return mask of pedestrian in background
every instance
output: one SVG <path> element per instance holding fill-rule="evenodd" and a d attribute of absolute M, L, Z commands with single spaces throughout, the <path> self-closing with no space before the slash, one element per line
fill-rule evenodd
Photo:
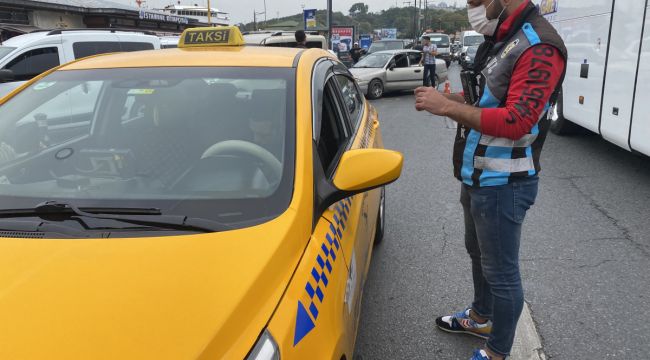
<path fill-rule="evenodd" d="M 550 123 L 547 111 L 556 100 L 565 74 L 567 51 L 562 39 L 530 0 L 467 0 L 469 20 L 474 29 L 487 37 L 476 58 L 481 60 L 471 77 L 483 87 L 477 104 L 466 104 L 463 96 L 439 93 L 435 89 L 424 87 L 416 89 L 416 109 L 447 117 L 459 123 L 454 148 L 454 174 L 462 182 L 460 200 L 464 211 L 465 231 L 465 245 L 471 259 L 474 288 L 474 300 L 470 307 L 453 315 L 437 317 L 436 323 L 440 329 L 448 332 L 469 334 L 487 339 L 484 349 L 476 350 L 471 360 L 500 360 L 509 355 L 514 341 L 516 326 L 524 304 L 523 291 L 519 268 L 519 251 L 523 221 L 528 210 L 534 203 L 537 195 L 540 167 L 540 156 Z"/>
<path fill-rule="evenodd" d="M 356 64 L 359 60 L 362 54 L 362 50 L 359 46 L 359 42 L 355 42 L 352 49 L 350 50 L 350 54 L 353 60 L 353 63 Z"/>
<path fill-rule="evenodd" d="M 296 47 L 305 49 L 307 48 L 306 43 L 306 35 L 304 31 L 302 30 L 297 30 L 294 35 L 297 43 Z"/>
<path fill-rule="evenodd" d="M 420 65 L 424 65 L 423 86 L 429 86 L 436 87 L 435 75 L 436 77 L 436 64 L 437 46 L 431 43 L 429 36 L 423 36 L 423 41 L 422 56 L 420 61 Z"/>

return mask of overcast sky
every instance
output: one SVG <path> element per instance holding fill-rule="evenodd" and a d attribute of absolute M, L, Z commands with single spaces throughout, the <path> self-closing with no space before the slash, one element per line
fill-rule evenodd
<path fill-rule="evenodd" d="M 231 20 L 231 24 L 253 22 L 253 10 L 260 12 L 264 11 L 264 2 L 266 1 L 267 15 L 267 19 L 275 18 L 279 15 L 280 17 L 297 14 L 302 11 L 301 4 L 306 8 L 325 9 L 327 5 L 327 0 L 210 0 L 211 6 L 223 11 L 230 13 Z M 365 3 L 369 5 L 369 11 L 375 12 L 397 6 L 405 6 L 404 2 L 409 0 L 366 0 Z M 346 14 L 352 5 L 361 0 L 333 0 L 333 7 L 334 11 L 340 11 Z M 178 0 L 147 0 L 146 6 L 150 8 L 159 8 L 176 2 Z M 207 0 L 181 0 L 181 5 L 189 5 L 198 4 L 204 6 L 207 4 Z M 459 6 L 465 6 L 466 0 L 448 0 L 446 2 L 451 5 L 456 1 Z M 135 0 L 112 0 L 133 5 L 135 5 Z M 429 0 L 429 4 L 433 2 L 438 3 L 444 0 Z M 259 16 L 263 19 L 263 15 Z"/>

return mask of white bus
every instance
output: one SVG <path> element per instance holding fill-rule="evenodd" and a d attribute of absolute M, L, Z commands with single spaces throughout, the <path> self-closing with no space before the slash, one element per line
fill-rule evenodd
<path fill-rule="evenodd" d="M 650 156 L 650 21 L 647 16 L 650 5 L 649 0 L 535 0 L 544 16 L 554 25 L 566 43 L 569 54 L 566 77 L 551 128 L 554 133 L 560 134 L 569 133 L 578 125 L 601 135 L 605 139 L 627 150 Z"/>

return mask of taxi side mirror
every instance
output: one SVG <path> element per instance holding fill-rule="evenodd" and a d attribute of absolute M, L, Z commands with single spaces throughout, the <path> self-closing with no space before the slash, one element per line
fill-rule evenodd
<path fill-rule="evenodd" d="M 328 207 L 346 198 L 387 185 L 397 180 L 401 174 L 403 159 L 402 154 L 394 151 L 379 149 L 361 149 L 349 150 L 342 154 L 335 171 L 331 178 L 326 175 L 319 158 L 315 141 L 314 144 L 314 174 L 316 182 L 315 211 L 313 221 L 314 227 L 322 214 L 326 211 Z"/>
<path fill-rule="evenodd" d="M 14 75 L 13 71 L 8 69 L 1 69 L 0 72 L 0 83 L 4 83 L 14 81 L 15 78 Z"/>
<path fill-rule="evenodd" d="M 342 191 L 349 192 L 365 192 L 391 183 L 397 180 L 401 174 L 403 162 L 403 155 L 394 151 L 379 149 L 359 149 L 345 152 L 341 158 L 337 169 L 333 179 L 333 183 L 336 188 Z"/>

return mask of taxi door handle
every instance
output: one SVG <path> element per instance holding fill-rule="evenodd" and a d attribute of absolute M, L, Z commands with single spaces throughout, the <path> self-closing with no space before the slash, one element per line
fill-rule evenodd
<path fill-rule="evenodd" d="M 423 70 L 416 70 L 413 72 L 418 73 L 419 73 Z"/>

